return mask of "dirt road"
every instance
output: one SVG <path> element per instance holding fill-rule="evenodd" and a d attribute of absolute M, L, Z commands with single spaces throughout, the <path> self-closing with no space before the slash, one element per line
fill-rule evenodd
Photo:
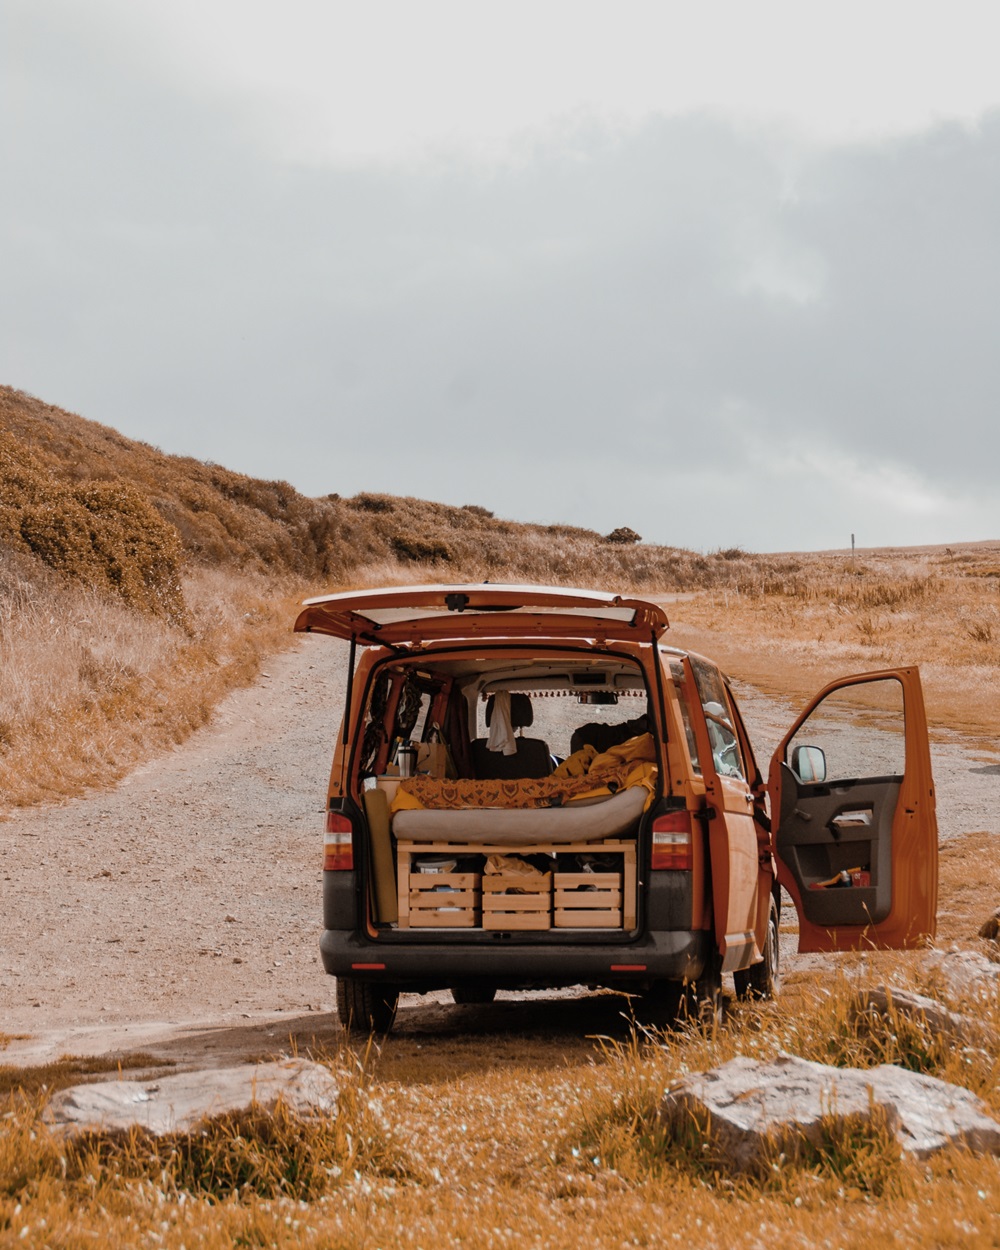
<path fill-rule="evenodd" d="M 144 1048 L 190 1063 L 272 1053 L 293 1034 L 305 1040 L 335 1038 L 332 984 L 318 961 L 323 809 L 332 738 L 339 720 L 346 677 L 347 647 L 325 638 L 305 637 L 272 662 L 256 686 L 228 697 L 210 725 L 173 752 L 139 769 L 112 792 L 10 815 L 0 828 L 4 846 L 0 916 L 0 1033 L 14 1035 L 2 1057 L 5 1062 L 36 1062 L 65 1053 L 87 1054 Z M 933 751 L 942 837 L 974 829 L 1000 833 L 1000 762 L 969 751 L 957 737 L 943 736 Z M 793 710 L 742 686 L 742 706 L 762 763 L 793 717 Z M 432 1030 L 454 1010 L 437 1001 L 403 998 L 400 1031 Z M 502 1003 L 491 1009 L 495 1029 L 513 1012 L 566 1017 L 566 1001 L 533 1007 Z M 583 1013 L 606 1010 L 594 1003 L 571 1009 Z"/>

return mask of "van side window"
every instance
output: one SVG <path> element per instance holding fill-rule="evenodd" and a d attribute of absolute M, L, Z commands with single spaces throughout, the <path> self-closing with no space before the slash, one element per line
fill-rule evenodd
<path fill-rule="evenodd" d="M 721 776 L 729 776 L 745 779 L 746 771 L 724 682 L 720 672 L 713 666 L 702 660 L 690 657 L 707 726 L 716 771 Z"/>
<path fill-rule="evenodd" d="M 686 672 L 683 665 L 678 661 L 672 660 L 669 667 L 677 694 L 682 717 L 688 751 L 694 773 L 700 776 L 701 772 L 696 740 L 693 728 L 686 678 Z"/>

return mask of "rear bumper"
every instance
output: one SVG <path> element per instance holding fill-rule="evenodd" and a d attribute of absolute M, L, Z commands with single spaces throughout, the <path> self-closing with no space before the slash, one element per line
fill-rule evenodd
<path fill-rule="evenodd" d="M 424 992 L 457 984 L 481 982 L 505 988 L 554 987 L 581 984 L 639 989 L 654 981 L 693 979 L 700 975 L 708 958 L 711 934 L 707 931 L 674 930 L 654 932 L 629 945 L 573 944 L 517 945 L 376 943 L 344 930 L 325 930 L 319 942 L 323 965 L 327 974 L 388 983 L 405 990 Z"/>

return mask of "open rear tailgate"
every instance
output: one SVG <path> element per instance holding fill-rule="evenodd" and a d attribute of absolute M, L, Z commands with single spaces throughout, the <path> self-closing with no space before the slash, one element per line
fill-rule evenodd
<path fill-rule="evenodd" d="M 660 637 L 669 625 L 662 607 L 647 601 L 594 591 L 551 587 L 484 584 L 411 586 L 354 591 L 308 599 L 295 623 L 296 632 L 318 632 L 368 645 L 414 645 L 432 641 L 487 637 L 499 639 L 585 637 L 606 641 L 645 641 Z"/>

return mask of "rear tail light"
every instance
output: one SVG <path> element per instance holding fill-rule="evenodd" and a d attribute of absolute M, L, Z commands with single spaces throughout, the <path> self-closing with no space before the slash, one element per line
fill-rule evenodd
<path fill-rule="evenodd" d="M 353 833 L 351 821 L 346 817 L 330 810 L 327 814 L 326 826 L 323 869 L 327 871 L 352 870 L 354 866 L 353 859 Z"/>
<path fill-rule="evenodd" d="M 651 869 L 656 870 L 691 870 L 693 865 L 691 816 L 687 810 L 680 810 L 656 817 L 653 822 L 652 831 L 652 846 Z"/>

